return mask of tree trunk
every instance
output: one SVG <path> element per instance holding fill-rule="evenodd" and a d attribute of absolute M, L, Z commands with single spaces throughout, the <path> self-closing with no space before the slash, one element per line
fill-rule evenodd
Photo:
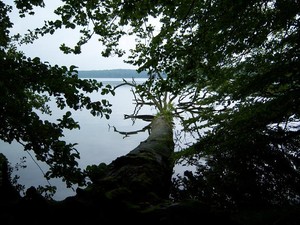
<path fill-rule="evenodd" d="M 103 166 L 99 177 L 92 178 L 93 184 L 84 190 L 82 192 L 102 194 L 106 198 L 117 200 L 120 199 L 128 201 L 135 204 L 143 202 L 154 203 L 168 198 L 170 191 L 171 180 L 173 169 L 173 164 L 171 158 L 174 148 L 172 124 L 162 116 L 159 116 L 154 118 L 150 125 L 151 127 L 151 132 L 148 138 L 142 142 L 134 149 L 124 156 L 119 157 L 113 161 L 103 169 Z M 81 191 L 79 190 L 79 196 Z"/>

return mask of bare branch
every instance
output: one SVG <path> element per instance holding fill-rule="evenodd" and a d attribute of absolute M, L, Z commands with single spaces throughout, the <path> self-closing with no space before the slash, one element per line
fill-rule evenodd
<path fill-rule="evenodd" d="M 148 132 L 149 136 L 150 134 L 151 126 L 150 124 L 148 125 L 143 128 L 139 130 L 131 131 L 121 131 L 117 130 L 115 126 L 112 126 L 114 130 L 114 132 L 116 132 L 120 134 L 124 135 L 123 138 L 123 139 L 130 136 L 130 135 L 137 134 L 141 132 L 149 131 Z"/>

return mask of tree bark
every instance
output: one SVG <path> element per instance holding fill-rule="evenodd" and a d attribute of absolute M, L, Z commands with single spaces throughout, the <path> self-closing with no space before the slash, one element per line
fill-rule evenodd
<path fill-rule="evenodd" d="M 168 198 L 170 193 L 171 179 L 173 171 L 173 163 L 171 157 L 174 151 L 173 132 L 172 124 L 162 116 L 158 116 L 153 119 L 150 125 L 151 127 L 151 132 L 148 138 L 142 142 L 134 149 L 124 156 L 119 157 L 113 161 L 103 170 L 103 166 L 102 168 L 101 177 L 94 177 L 91 185 L 81 192 L 96 193 L 102 195 L 106 198 L 117 200 L 120 199 L 128 201 L 134 204 L 147 203 L 151 204 Z M 79 196 L 81 191 L 79 189 Z"/>

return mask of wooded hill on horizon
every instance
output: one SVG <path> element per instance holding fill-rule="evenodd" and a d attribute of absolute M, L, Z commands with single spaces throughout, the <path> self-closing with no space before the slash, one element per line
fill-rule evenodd
<path fill-rule="evenodd" d="M 139 73 L 134 69 L 113 69 L 109 70 L 79 70 L 78 73 L 78 77 L 81 78 L 148 78 L 147 72 L 145 71 Z"/>

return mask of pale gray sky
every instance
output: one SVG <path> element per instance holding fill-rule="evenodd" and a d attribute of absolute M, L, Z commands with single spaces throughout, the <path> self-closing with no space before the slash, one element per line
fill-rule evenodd
<path fill-rule="evenodd" d="M 78 32 L 70 30 L 59 30 L 53 35 L 47 35 L 37 40 L 32 44 L 23 45 L 18 48 L 25 53 L 29 57 L 39 57 L 42 61 L 46 61 L 53 65 L 57 64 L 61 66 L 63 65 L 67 66 L 74 65 L 78 67 L 78 70 L 95 70 L 118 69 L 135 69 L 132 65 L 127 64 L 123 62 L 124 58 L 113 57 L 105 58 L 101 56 L 101 44 L 98 42 L 96 37 L 92 38 L 82 49 L 82 53 L 80 55 L 68 54 L 64 54 L 59 50 L 59 46 L 63 43 L 72 45 L 78 41 L 79 36 Z M 13 11 L 11 15 L 11 21 L 15 24 L 10 34 L 19 33 L 17 32 L 24 33 L 29 29 L 43 26 L 46 19 L 55 19 L 55 14 L 52 13 L 53 9 L 59 4 L 60 0 L 45 0 L 46 8 L 36 8 L 34 17 L 29 15 L 24 18 L 19 18 L 16 10 Z M 120 42 L 120 46 L 128 50 L 134 47 L 134 37 L 125 37 Z M 8 4 L 12 4 L 13 0 L 4 0 L 4 3 Z"/>

